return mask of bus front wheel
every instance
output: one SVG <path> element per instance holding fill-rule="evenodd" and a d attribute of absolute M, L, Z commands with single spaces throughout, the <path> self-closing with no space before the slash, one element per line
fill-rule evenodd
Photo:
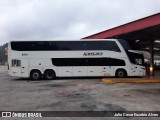
<path fill-rule="evenodd" d="M 55 79 L 56 76 L 54 71 L 52 70 L 46 70 L 44 74 L 45 79 L 50 80 Z"/>
<path fill-rule="evenodd" d="M 42 75 L 41 76 L 41 72 L 37 70 L 33 70 L 32 72 L 31 70 L 30 78 L 33 80 L 40 80 Z"/>
<path fill-rule="evenodd" d="M 116 72 L 116 77 L 120 78 L 124 78 L 127 77 L 127 72 L 123 69 L 118 69 Z"/>

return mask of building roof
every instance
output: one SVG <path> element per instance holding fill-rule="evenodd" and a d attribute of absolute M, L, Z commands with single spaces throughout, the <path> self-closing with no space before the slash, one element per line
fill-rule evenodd
<path fill-rule="evenodd" d="M 160 38 L 160 13 L 159 13 L 152 15 L 135 21 L 125 24 L 124 24 L 114 28 L 97 33 L 84 38 L 82 39 L 100 39 L 113 38 L 130 39 L 148 39 L 148 36 L 156 39 L 159 38 Z"/>

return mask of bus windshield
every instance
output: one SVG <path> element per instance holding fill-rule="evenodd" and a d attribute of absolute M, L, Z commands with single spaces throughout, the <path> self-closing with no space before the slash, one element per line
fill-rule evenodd
<path fill-rule="evenodd" d="M 137 65 L 141 65 L 144 66 L 144 58 L 143 54 L 139 53 L 135 53 L 133 52 L 127 51 L 127 54 L 131 62 L 132 63 Z"/>
<path fill-rule="evenodd" d="M 119 41 L 125 50 L 140 50 L 140 48 L 138 44 L 136 42 L 123 40 L 121 39 L 119 39 Z"/>
<path fill-rule="evenodd" d="M 121 45 L 122 45 L 126 52 L 128 56 L 131 63 L 138 65 L 144 66 L 144 58 L 143 54 L 142 54 L 138 52 L 140 49 L 139 45 L 135 42 L 131 41 L 128 41 L 120 39 L 119 41 Z M 134 52 L 135 51 L 137 52 Z"/>

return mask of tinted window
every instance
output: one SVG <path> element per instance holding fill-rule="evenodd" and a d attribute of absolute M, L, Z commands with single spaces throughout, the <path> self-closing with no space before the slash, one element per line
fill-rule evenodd
<path fill-rule="evenodd" d="M 16 59 L 12 59 L 12 67 L 20 67 L 21 65 L 21 61 Z"/>
<path fill-rule="evenodd" d="M 28 41 L 26 42 L 11 42 L 11 46 L 12 50 L 23 51 L 35 51 L 48 50 L 52 49 L 52 43 L 48 42 L 32 42 Z"/>
<path fill-rule="evenodd" d="M 131 63 L 144 66 L 144 59 L 143 54 L 141 54 L 130 52 L 128 51 L 127 53 L 129 58 L 131 62 Z"/>
<path fill-rule="evenodd" d="M 109 58 L 52 58 L 52 64 L 56 66 L 125 66 L 125 62 L 124 60 Z"/>
<path fill-rule="evenodd" d="M 140 50 L 140 48 L 138 44 L 136 42 L 128 40 L 128 41 L 120 39 L 119 41 L 121 45 L 122 45 L 125 50 Z"/>
<path fill-rule="evenodd" d="M 85 48 L 84 49 L 85 45 L 84 47 L 84 42 L 74 41 L 59 41 L 55 42 L 56 49 L 53 50 L 84 50 Z"/>
<path fill-rule="evenodd" d="M 117 42 L 111 41 L 95 41 L 91 42 L 87 41 L 85 43 L 85 49 L 88 50 L 106 50 L 120 52 L 120 50 L 117 44 L 115 43 Z"/>
<path fill-rule="evenodd" d="M 108 50 L 113 51 L 120 52 L 120 50 L 117 44 L 115 43 L 117 42 L 111 41 L 51 41 L 45 42 L 47 41 L 43 42 L 44 41 L 38 42 L 34 42 L 29 41 L 25 42 L 11 42 L 11 46 L 13 50 L 22 51 L 51 51 L 53 50 L 58 51 L 77 50 Z"/>

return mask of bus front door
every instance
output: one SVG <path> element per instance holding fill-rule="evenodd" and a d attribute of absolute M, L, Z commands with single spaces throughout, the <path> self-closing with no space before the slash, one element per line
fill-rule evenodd
<path fill-rule="evenodd" d="M 21 62 L 21 76 L 24 77 L 28 77 L 29 75 L 28 71 L 28 67 L 29 63 L 28 64 L 28 59 L 22 59 Z"/>

